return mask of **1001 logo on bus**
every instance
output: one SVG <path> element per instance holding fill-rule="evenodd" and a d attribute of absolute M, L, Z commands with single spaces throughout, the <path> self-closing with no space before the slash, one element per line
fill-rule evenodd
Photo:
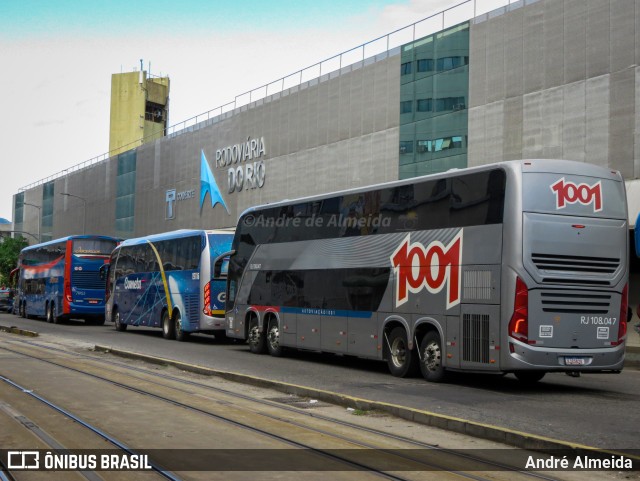
<path fill-rule="evenodd" d="M 393 253 L 390 258 L 396 278 L 395 301 L 397 307 L 408 301 L 409 293 L 417 293 L 426 288 L 430 294 L 436 294 L 446 287 L 447 293 L 446 310 L 460 303 L 461 293 L 461 268 L 463 237 L 463 229 L 445 246 L 442 242 L 435 240 L 425 247 L 419 242 L 411 243 L 409 233 L 401 244 Z"/>
<path fill-rule="evenodd" d="M 601 180 L 590 186 L 586 183 L 576 184 L 572 182 L 567 182 L 564 177 L 549 187 L 556 194 L 556 209 L 562 209 L 568 204 L 579 203 L 585 205 L 593 204 L 594 212 L 598 212 L 602 210 L 603 206 Z"/>

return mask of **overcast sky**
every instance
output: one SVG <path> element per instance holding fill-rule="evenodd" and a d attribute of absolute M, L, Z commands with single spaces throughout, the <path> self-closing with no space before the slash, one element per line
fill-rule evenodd
<path fill-rule="evenodd" d="M 275 1 L 221 0 L 0 0 L 0 180 L 0 217 L 13 220 L 12 197 L 20 188 L 105 153 L 109 144 L 110 86 L 112 74 L 139 70 L 141 58 L 152 74 L 170 76 L 170 125 L 233 101 L 236 96 L 276 80 L 425 18 L 464 0 L 279 0 Z M 509 0 L 477 0 L 476 12 L 480 13 L 505 4 Z"/>

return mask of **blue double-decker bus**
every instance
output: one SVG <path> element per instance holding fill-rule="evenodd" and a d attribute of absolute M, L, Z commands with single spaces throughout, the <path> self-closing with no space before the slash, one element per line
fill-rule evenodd
<path fill-rule="evenodd" d="M 107 301 L 105 311 L 106 318 L 115 323 L 116 330 L 123 331 L 129 326 L 160 327 L 166 339 L 186 340 L 191 333 L 199 332 L 224 337 L 225 333 L 224 313 L 226 281 L 213 279 L 212 266 L 218 257 L 229 250 L 233 237 L 233 232 L 221 230 L 179 230 L 171 232 L 126 240 L 115 249 L 110 259 L 106 290 Z"/>
<path fill-rule="evenodd" d="M 19 255 L 18 312 L 23 317 L 45 317 L 48 322 L 58 323 L 60 320 L 73 318 L 82 319 L 89 323 L 104 324 L 105 281 L 100 277 L 100 268 L 109 260 L 111 253 L 121 240 L 112 237 L 91 235 L 77 235 L 62 238 L 24 248 Z"/>

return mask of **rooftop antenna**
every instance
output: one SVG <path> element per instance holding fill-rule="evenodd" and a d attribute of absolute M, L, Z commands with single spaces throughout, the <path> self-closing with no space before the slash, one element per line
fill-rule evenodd
<path fill-rule="evenodd" d="M 140 59 L 140 65 L 139 80 L 139 84 L 142 84 L 143 82 L 143 59 Z"/>

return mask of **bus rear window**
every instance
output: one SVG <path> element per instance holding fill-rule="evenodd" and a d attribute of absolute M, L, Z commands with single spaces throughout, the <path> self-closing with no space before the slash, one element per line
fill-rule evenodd
<path fill-rule="evenodd" d="M 94 255 L 105 256 L 110 256 L 117 243 L 111 240 L 103 239 L 75 239 L 73 242 L 73 254 L 79 256 L 90 256 Z"/>
<path fill-rule="evenodd" d="M 537 172 L 523 174 L 523 211 L 574 216 L 626 219 L 624 183 L 616 180 L 577 175 Z"/>

